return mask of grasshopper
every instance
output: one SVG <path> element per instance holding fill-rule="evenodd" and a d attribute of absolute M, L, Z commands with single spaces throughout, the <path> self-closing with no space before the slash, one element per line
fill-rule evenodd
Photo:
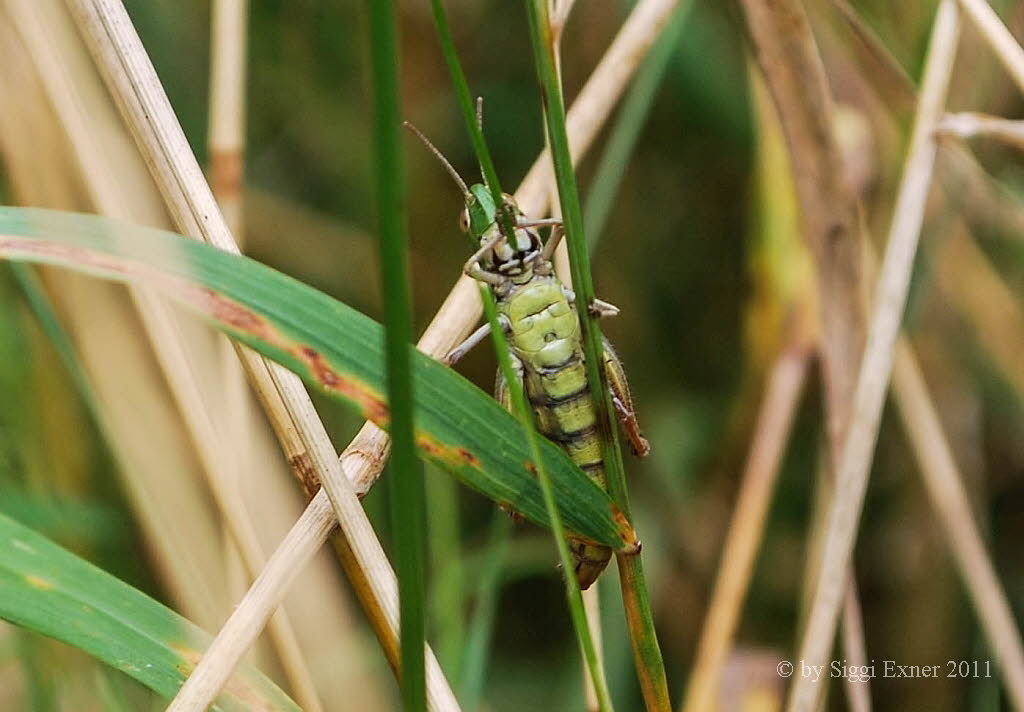
<path fill-rule="evenodd" d="M 498 223 L 498 209 L 487 186 L 478 183 L 469 187 L 442 154 L 413 126 L 406 124 L 441 162 L 463 193 L 465 204 L 458 223 L 462 231 L 468 233 L 478 248 L 463 266 L 465 274 L 488 285 L 495 297 L 499 323 L 505 331 L 512 357 L 514 371 L 533 410 L 537 430 L 563 448 L 578 467 L 602 487 L 606 488 L 601 438 L 595 408 L 586 376 L 580 322 L 574 306 L 575 296 L 555 275 L 552 261 L 553 253 L 564 233 L 560 219 L 533 219 L 524 215 L 511 195 L 504 194 L 504 209 L 514 216 L 515 245 L 510 244 Z M 618 419 L 635 454 L 642 457 L 649 453 L 649 444 L 640 431 L 622 364 L 606 338 L 603 344 L 605 372 Z M 568 540 L 578 584 L 584 591 L 593 584 L 611 559 L 611 549 L 571 535 Z M 445 362 L 452 365 L 489 334 L 490 324 L 484 324 L 448 355 Z M 513 408 L 508 386 L 499 369 L 494 397 L 509 411 Z M 600 317 L 617 315 L 617 307 L 597 299 L 588 309 Z M 548 240 L 543 243 L 537 231 L 541 227 L 552 228 Z"/>

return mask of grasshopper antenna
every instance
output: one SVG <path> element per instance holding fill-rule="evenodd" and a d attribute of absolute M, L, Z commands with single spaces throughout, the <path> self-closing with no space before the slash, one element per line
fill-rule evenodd
<path fill-rule="evenodd" d="M 470 195 L 470 192 L 465 182 L 448 160 L 444 156 L 426 137 L 420 130 L 407 121 L 402 123 L 406 128 L 420 139 L 431 153 L 440 161 L 447 171 L 452 177 L 464 195 Z"/>

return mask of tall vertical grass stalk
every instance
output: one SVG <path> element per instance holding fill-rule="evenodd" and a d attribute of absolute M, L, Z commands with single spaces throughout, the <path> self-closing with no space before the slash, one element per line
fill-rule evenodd
<path fill-rule="evenodd" d="M 413 417 L 413 397 L 410 358 L 412 336 L 406 251 L 405 196 L 400 137 L 400 117 L 398 81 L 399 63 L 395 8 L 392 0 L 369 0 L 368 6 L 374 102 L 375 169 L 380 253 L 385 319 L 385 351 L 390 419 L 392 485 L 390 490 L 399 593 L 401 662 L 400 677 L 403 705 L 406 712 L 419 712 L 426 709 L 424 644 L 425 640 L 423 545 L 425 525 L 425 489 L 422 466 L 416 454 Z"/>
<path fill-rule="evenodd" d="M 631 518 L 622 457 L 617 432 L 611 420 L 612 404 L 602 373 L 603 354 L 602 337 L 597 320 L 588 310 L 595 297 L 583 227 L 582 213 L 574 174 L 566 125 L 564 104 L 557 76 L 546 0 L 525 0 L 538 78 L 545 111 L 547 130 L 566 232 L 566 237 L 585 351 L 588 382 L 595 400 L 598 422 L 604 435 L 602 452 L 606 466 L 609 492 L 626 517 Z M 671 708 L 663 663 L 655 632 L 640 554 L 617 554 L 624 603 L 638 675 L 648 710 L 667 710 Z"/>
<path fill-rule="evenodd" d="M 959 18 L 955 0 L 942 0 L 936 15 L 925 66 L 920 99 L 875 296 L 872 316 L 853 400 L 850 422 L 836 472 L 836 491 L 830 506 L 829 522 L 820 562 L 820 572 L 798 658 L 810 665 L 824 664 L 832 647 L 842 596 L 844 592 L 868 478 L 868 474 L 893 360 L 894 348 L 906 298 L 935 158 L 934 127 L 941 115 L 952 70 L 959 33 Z M 786 708 L 792 712 L 804 712 L 813 709 L 818 698 L 818 686 L 809 678 L 797 677 Z"/>
<path fill-rule="evenodd" d="M 498 321 L 495 299 L 488 286 L 480 283 L 479 288 L 485 314 L 489 322 L 500 369 L 509 390 L 515 412 L 524 426 L 551 525 L 563 571 L 567 598 L 572 620 L 584 660 L 592 679 L 597 681 L 595 691 L 601 711 L 611 710 L 610 697 L 587 621 L 581 592 L 571 574 L 573 566 L 560 513 L 557 507 L 551 482 L 538 446 L 540 435 L 534 427 L 532 410 L 528 404 L 521 384 L 514 373 L 511 356 L 504 332 Z M 477 119 L 468 85 L 454 46 L 441 0 L 431 0 L 440 42 L 459 101 L 465 124 L 472 137 L 475 151 L 496 205 L 504 205 L 504 199 L 487 145 Z M 513 244 L 515 239 L 512 216 L 502 209 L 497 216 L 503 221 L 502 228 Z"/>

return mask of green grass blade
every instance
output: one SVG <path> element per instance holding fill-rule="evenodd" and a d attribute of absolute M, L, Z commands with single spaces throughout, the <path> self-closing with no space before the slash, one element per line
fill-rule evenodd
<path fill-rule="evenodd" d="M 611 702 L 587 621 L 580 590 L 569 573 L 573 568 L 561 516 L 549 473 L 540 452 L 540 442 L 545 439 L 534 429 L 532 408 L 528 405 L 522 386 L 513 371 L 511 356 L 504 332 L 498 322 L 495 299 L 490 289 L 481 283 L 480 290 L 485 313 L 489 322 L 500 369 L 508 388 L 514 409 L 525 429 L 528 444 L 554 535 L 563 571 L 568 605 L 583 657 L 597 686 L 597 695 L 602 712 L 611 711 Z M 486 142 L 473 110 L 469 89 L 454 46 L 441 0 L 432 0 L 435 24 L 467 129 L 472 137 L 474 148 L 496 204 L 503 205 L 504 201 Z M 511 216 L 503 209 L 498 216 L 506 235 L 514 245 Z"/>
<path fill-rule="evenodd" d="M 316 290 L 248 258 L 230 254 L 174 234 L 121 223 L 100 217 L 36 209 L 0 207 L 0 255 L 18 260 L 61 265 L 107 278 L 154 288 L 204 316 L 218 328 L 300 375 L 311 385 L 357 410 L 362 416 L 387 429 L 391 415 L 385 395 L 381 327 L 367 317 Z M 414 390 L 419 396 L 416 403 L 417 443 L 421 455 L 492 500 L 505 504 L 537 524 L 550 526 L 541 490 L 532 472 L 531 455 L 522 426 L 488 395 L 453 371 L 412 349 Z M 617 550 L 633 550 L 637 537 L 615 504 L 555 445 L 543 439 L 539 446 L 543 462 L 551 476 L 556 501 L 568 530 Z"/>
<path fill-rule="evenodd" d="M 67 551 L 32 530 L 0 514 L 0 618 L 67 643 L 124 672 L 167 699 L 173 697 L 211 639 L 206 633 L 158 602 Z M 221 710 L 295 710 L 299 709 L 280 689 L 252 668 L 240 667 L 213 708 Z"/>
<path fill-rule="evenodd" d="M 414 424 L 414 399 L 411 359 L 412 328 L 406 256 L 407 242 L 405 219 L 404 175 L 399 136 L 398 46 L 395 8 L 392 0 L 368 0 L 372 73 L 374 92 L 376 198 L 382 284 L 385 318 L 385 356 L 392 445 L 390 460 L 392 483 L 390 491 L 400 615 L 400 682 L 403 707 L 407 712 L 426 710 L 424 569 L 425 489 L 422 465 L 416 455 Z"/>
<path fill-rule="evenodd" d="M 624 468 L 617 430 L 613 424 L 611 398 L 602 372 L 603 356 L 602 336 L 596 317 L 588 310 L 595 298 L 580 203 L 570 151 L 565 119 L 565 108 L 557 72 L 546 0 L 525 0 L 538 80 L 540 86 L 548 136 L 565 229 L 577 309 L 579 313 L 586 360 L 587 379 L 594 397 L 598 423 L 604 437 L 602 449 L 609 491 L 622 512 L 629 518 L 630 512 Z M 655 631 L 639 552 L 624 555 L 621 551 L 617 557 L 621 585 L 637 670 L 648 711 L 668 712 L 671 708 L 663 662 Z"/>

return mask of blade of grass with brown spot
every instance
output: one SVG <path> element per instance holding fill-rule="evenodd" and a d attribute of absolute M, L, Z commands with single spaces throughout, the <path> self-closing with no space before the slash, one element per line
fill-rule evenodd
<path fill-rule="evenodd" d="M 383 370 L 381 327 L 365 316 L 314 289 L 254 261 L 165 232 L 127 225 L 95 216 L 22 208 L 0 208 L 0 254 L 18 260 L 57 264 L 123 282 L 142 282 L 200 313 L 230 335 L 302 376 L 309 384 L 351 406 L 382 427 L 390 425 Z M 516 510 L 535 523 L 547 526 L 548 518 L 541 491 L 528 466 L 531 456 L 522 427 L 496 402 L 459 375 L 412 348 L 414 388 L 423 395 L 418 404 L 416 441 L 421 454 L 481 493 Z M 568 530 L 618 550 L 630 550 L 637 545 L 634 532 L 611 499 L 550 442 L 540 442 L 540 453 L 553 481 L 555 497 Z"/>

